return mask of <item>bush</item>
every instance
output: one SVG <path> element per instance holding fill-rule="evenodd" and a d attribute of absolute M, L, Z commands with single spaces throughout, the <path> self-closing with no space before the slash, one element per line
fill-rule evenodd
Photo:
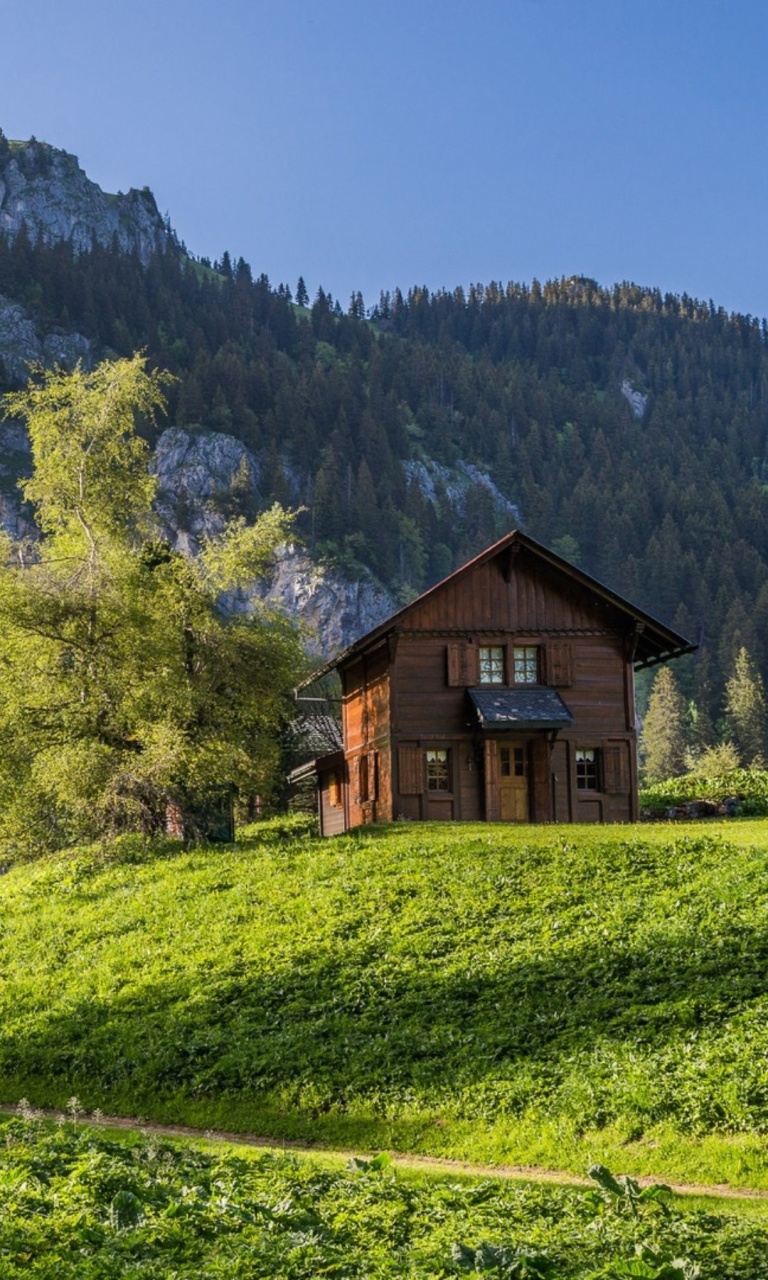
<path fill-rule="evenodd" d="M 662 814 L 668 809 L 677 807 L 692 801 L 708 801 L 717 804 L 732 798 L 739 800 L 739 813 L 752 816 L 768 816 L 768 770 L 732 768 L 722 772 L 712 773 L 697 771 L 660 782 L 645 788 L 640 793 L 640 809 L 655 814 Z"/>

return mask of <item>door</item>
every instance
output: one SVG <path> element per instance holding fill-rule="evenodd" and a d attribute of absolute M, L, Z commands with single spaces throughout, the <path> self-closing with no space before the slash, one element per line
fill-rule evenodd
<path fill-rule="evenodd" d="M 528 752 L 526 744 L 512 743 L 499 744 L 499 770 L 498 783 L 500 819 L 507 822 L 529 822 L 529 783 Z"/>

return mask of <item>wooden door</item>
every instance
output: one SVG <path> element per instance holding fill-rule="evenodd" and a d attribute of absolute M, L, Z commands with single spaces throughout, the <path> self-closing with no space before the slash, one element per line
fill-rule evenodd
<path fill-rule="evenodd" d="M 499 802 L 499 814 L 501 821 L 512 822 L 529 822 L 529 783 L 528 750 L 524 743 L 505 743 L 498 745 L 499 759 L 498 780 Z"/>

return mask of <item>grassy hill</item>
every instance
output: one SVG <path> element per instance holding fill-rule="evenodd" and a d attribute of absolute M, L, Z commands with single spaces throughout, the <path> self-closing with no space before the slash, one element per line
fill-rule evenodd
<path fill-rule="evenodd" d="M 729 825 L 626 828 L 521 828 L 401 824 L 327 842 L 258 827 L 234 847 L 186 852 L 171 844 L 150 847 L 129 839 L 13 868 L 1 880 L 0 1098 L 61 1107 L 75 1093 L 86 1108 L 348 1146 L 385 1147 L 499 1162 L 536 1163 L 582 1172 L 592 1158 L 629 1172 L 768 1187 L 764 1133 L 768 1127 L 768 824 L 735 821 Z"/>

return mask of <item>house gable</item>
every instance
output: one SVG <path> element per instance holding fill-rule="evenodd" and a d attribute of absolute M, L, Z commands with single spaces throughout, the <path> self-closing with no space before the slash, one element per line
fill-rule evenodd
<path fill-rule="evenodd" d="M 633 669 L 693 651 L 694 645 L 523 534 L 515 531 L 389 618 L 320 671 L 338 668 L 343 688 L 345 811 L 347 826 L 395 818 L 506 821 L 629 821 L 638 815 Z"/>

